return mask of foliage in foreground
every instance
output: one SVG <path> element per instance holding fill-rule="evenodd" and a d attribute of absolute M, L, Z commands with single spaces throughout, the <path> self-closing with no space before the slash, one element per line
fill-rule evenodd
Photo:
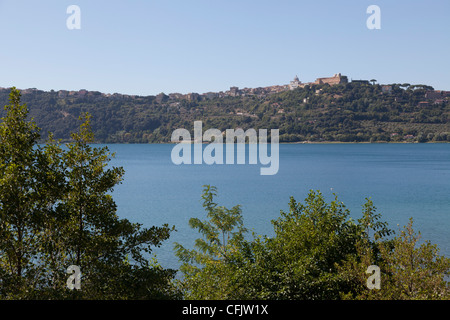
<path fill-rule="evenodd" d="M 175 274 L 175 270 L 166 270 L 147 258 L 152 246 L 158 246 L 169 237 L 171 230 L 168 226 L 143 228 L 140 224 L 117 218 L 115 203 L 110 194 L 116 184 L 121 182 L 124 173 L 123 168 L 106 168 L 112 156 L 106 147 L 100 148 L 92 147 L 93 136 L 90 127 L 90 118 L 88 114 L 78 133 L 72 134 L 73 142 L 66 144 L 65 149 L 51 138 L 43 147 L 38 144 L 39 131 L 34 122 L 27 122 L 28 107 L 20 104 L 20 92 L 13 88 L 10 95 L 10 104 L 4 107 L 7 114 L 0 126 L 0 299 L 140 299 L 177 298 L 178 294 L 174 289 L 171 281 Z M 70 291 L 65 284 L 68 278 L 67 267 L 75 265 L 81 269 L 82 279 L 82 289 Z"/>
<path fill-rule="evenodd" d="M 273 222 L 275 237 L 253 235 L 253 240 L 245 240 L 245 229 L 239 206 L 229 209 L 217 205 L 213 200 L 217 193 L 216 187 L 205 186 L 203 197 L 208 220 L 191 219 L 189 224 L 205 237 L 196 241 L 194 250 L 189 250 L 176 243 L 177 255 L 183 263 L 181 270 L 185 276 L 179 284 L 187 299 L 386 299 L 450 299 L 449 283 L 444 279 L 450 270 L 450 259 L 440 256 L 437 247 L 427 242 L 418 245 L 418 237 L 412 229 L 412 219 L 398 237 L 390 238 L 393 233 L 381 219 L 370 199 L 364 204 L 362 217 L 356 221 L 350 218 L 348 209 L 336 198 L 328 204 L 319 191 L 311 191 L 302 205 L 291 198 L 288 212 L 281 212 L 281 217 Z M 369 275 L 365 272 L 370 265 L 377 265 L 381 270 L 381 289 L 369 290 L 365 283 Z"/>

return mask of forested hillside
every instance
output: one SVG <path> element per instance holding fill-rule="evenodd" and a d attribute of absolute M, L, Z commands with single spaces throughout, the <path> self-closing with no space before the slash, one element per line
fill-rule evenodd
<path fill-rule="evenodd" d="M 152 96 L 106 95 L 102 93 L 83 90 L 70 92 L 54 91 L 47 92 L 35 89 L 22 90 L 22 100 L 28 107 L 37 124 L 43 131 L 43 137 L 48 130 L 54 133 L 55 138 L 68 140 L 72 131 L 76 130 L 79 124 L 77 119 L 82 112 L 89 112 L 92 116 L 92 125 L 97 143 L 153 143 L 170 142 L 171 132 L 178 128 L 185 128 L 192 132 L 194 120 L 203 120 L 203 129 L 216 128 L 221 130 L 238 128 L 280 129 L 280 142 L 325 141 L 358 142 L 401 142 L 406 141 L 429 142 L 450 141 L 450 95 L 444 91 L 437 99 L 433 88 L 423 85 L 396 84 L 390 85 L 388 90 L 377 84 L 351 82 L 337 85 L 311 85 L 270 95 L 266 94 L 246 96 L 231 96 L 208 98 L 204 95 L 195 95 L 191 98 L 162 94 Z M 0 102 L 2 106 L 8 103 L 9 89 L 0 89 Z"/>

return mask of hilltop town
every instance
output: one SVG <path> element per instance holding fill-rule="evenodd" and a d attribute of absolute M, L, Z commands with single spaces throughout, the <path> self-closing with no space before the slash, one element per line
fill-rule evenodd
<path fill-rule="evenodd" d="M 450 142 L 450 91 L 439 91 L 428 85 L 396 84 L 378 84 L 376 80 L 349 80 L 347 76 L 337 73 L 330 77 L 317 78 L 311 82 L 302 82 L 297 75 L 287 84 L 256 88 L 240 88 L 233 86 L 227 91 L 183 94 L 178 93 L 160 94 L 153 96 L 126 95 L 117 93 L 109 94 L 82 89 L 77 91 L 59 90 L 44 91 L 33 88 L 22 90 L 22 100 L 30 108 L 30 115 L 44 132 L 51 131 L 57 139 L 69 140 L 71 132 L 77 129 L 79 116 L 83 111 L 92 114 L 92 122 L 97 141 L 107 143 L 153 143 L 170 142 L 172 130 L 192 125 L 194 120 L 203 120 L 205 130 L 211 127 L 223 130 L 230 128 L 280 128 L 280 142 L 324 141 L 357 142 Z M 7 105 L 9 88 L 1 88 L 0 93 L 0 105 Z M 4 115 L 4 111 L 0 110 L 0 115 Z"/>
<path fill-rule="evenodd" d="M 233 86 L 227 91 L 199 93 L 192 92 L 187 94 L 175 93 L 168 93 L 170 94 L 161 93 L 155 96 L 157 102 L 169 101 L 184 100 L 193 101 L 210 100 L 216 98 L 254 96 L 261 98 L 270 95 L 308 86 L 327 84 L 331 86 L 339 84 L 345 84 L 350 82 L 369 85 L 374 84 L 377 80 L 348 80 L 347 76 L 337 73 L 330 77 L 324 77 L 318 78 L 313 82 L 301 82 L 297 75 L 289 84 L 252 88 L 241 88 Z M 136 98 L 141 96 L 135 95 L 131 95 L 116 93 L 110 94 L 97 91 L 89 91 L 85 89 L 81 89 L 76 91 L 62 90 L 56 91 L 58 98 L 81 98 L 90 97 L 95 99 L 95 97 L 102 97 L 123 98 L 125 97 Z M 423 101 L 418 102 L 421 106 L 425 107 L 431 104 L 439 104 L 444 103 L 450 99 L 450 91 L 435 90 L 431 87 L 427 86 L 421 86 L 427 89 L 423 97 Z M 388 94 L 392 92 L 393 85 L 386 84 L 381 86 L 383 93 Z M 30 94 L 39 90 L 35 88 L 22 89 L 22 94 Z M 9 88 L 0 87 L 0 90 L 9 90 Z M 415 87 L 422 87 L 420 86 L 412 86 Z"/>

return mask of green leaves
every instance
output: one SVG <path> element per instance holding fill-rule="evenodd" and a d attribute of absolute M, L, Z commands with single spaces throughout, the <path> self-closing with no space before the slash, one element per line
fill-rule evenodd
<path fill-rule="evenodd" d="M 180 286 L 184 288 L 186 297 L 193 298 L 223 298 L 228 296 L 229 290 L 223 290 L 215 291 L 218 285 L 219 278 L 222 279 L 224 285 L 231 285 L 232 274 L 236 260 L 239 255 L 244 240 L 244 236 L 247 230 L 243 225 L 242 211 L 239 205 L 229 209 L 223 206 L 219 206 L 213 201 L 217 194 L 217 189 L 213 186 L 205 185 L 202 193 L 203 205 L 208 219 L 204 221 L 197 218 L 190 218 L 189 223 L 190 227 L 197 230 L 203 237 L 196 240 L 194 245 L 195 249 L 191 250 L 185 248 L 178 243 L 175 243 L 175 249 L 177 257 L 184 263 L 180 269 L 183 273 L 185 277 Z"/>
<path fill-rule="evenodd" d="M 198 230 L 204 237 L 195 241 L 195 249 L 189 250 L 176 243 L 177 256 L 183 264 L 181 269 L 184 277 L 178 284 L 186 299 L 327 299 L 403 299 L 430 298 L 449 299 L 449 287 L 443 276 L 449 272 L 449 260 L 439 256 L 436 247 L 426 243 L 415 249 L 418 239 L 409 224 L 398 238 L 389 239 L 393 232 L 381 218 L 371 200 L 366 198 L 361 218 L 356 221 L 350 218 L 350 212 L 336 196 L 328 203 L 320 192 L 311 190 L 302 204 L 291 197 L 288 212 L 281 212 L 280 217 L 273 221 L 275 236 L 271 237 L 254 235 L 253 240 L 245 240 L 240 230 L 244 230 L 239 206 L 229 209 L 217 205 L 214 201 L 217 191 L 216 187 L 204 186 L 203 201 L 208 219 L 204 221 L 197 218 L 190 219 L 190 226 Z M 382 290 L 374 292 L 366 287 L 367 267 L 374 264 L 382 269 Z M 224 240 L 223 234 L 230 236 L 228 242 Z"/>
<path fill-rule="evenodd" d="M 46 207 L 50 204 L 48 199 L 45 195 L 49 192 L 46 188 L 40 190 L 38 181 L 41 167 L 38 161 L 42 152 L 39 148 L 34 148 L 39 137 L 38 131 L 34 123 L 25 122 L 28 112 L 26 105 L 20 105 L 20 92 L 13 87 L 10 94 L 10 104 L 5 106 L 7 114 L 0 125 L 0 271 L 5 277 L 0 280 L 0 286 L 11 289 L 7 294 L 13 296 L 30 291 L 30 284 L 35 284 L 41 270 L 40 266 L 32 262 L 40 257 L 38 250 L 41 237 L 41 230 L 39 222 L 44 214 L 36 209 Z"/>
<path fill-rule="evenodd" d="M 267 240 L 265 245 L 268 257 L 264 257 L 271 263 L 264 269 L 269 270 L 271 293 L 272 299 L 336 299 L 339 295 L 339 288 L 344 284 L 337 271 L 335 265 L 356 252 L 354 245 L 359 237 L 358 229 L 353 221 L 349 217 L 349 210 L 336 198 L 328 204 L 320 192 L 311 190 L 303 204 L 297 202 L 292 197 L 289 204 L 289 212 L 281 212 L 281 217 L 273 222 L 276 236 Z M 263 283 L 264 287 L 270 286 Z"/>
<path fill-rule="evenodd" d="M 5 107 L 7 114 L 0 126 L 0 298 L 43 299 L 83 298 L 88 299 L 121 299 L 176 298 L 180 296 L 171 283 L 175 270 L 165 270 L 150 261 L 151 246 L 160 246 L 174 229 L 166 225 L 159 227 L 143 228 L 140 224 L 132 223 L 125 219 L 119 219 L 116 213 L 116 205 L 111 195 L 114 187 L 123 180 L 124 168 L 109 167 L 108 163 L 114 155 L 109 153 L 108 147 L 95 147 L 90 144 L 95 140 L 90 125 L 90 114 L 85 114 L 79 119 L 83 121 L 78 132 L 72 134 L 73 141 L 63 147 L 50 136 L 45 146 L 38 145 L 39 131 L 34 122 L 27 122 L 27 105 L 20 105 L 20 92 L 13 87 L 10 97 L 11 104 Z M 80 292 L 69 292 L 66 287 L 66 268 L 71 265 L 76 265 L 81 268 L 83 288 Z"/>
<path fill-rule="evenodd" d="M 363 216 L 358 221 L 360 225 L 363 229 L 365 233 L 366 238 L 369 239 L 370 237 L 370 231 L 372 231 L 375 242 L 376 241 L 384 237 L 391 236 L 394 232 L 388 228 L 387 222 L 378 221 L 382 216 L 376 212 L 376 208 L 370 198 L 368 200 L 366 197 L 366 202 L 363 206 Z"/>
<path fill-rule="evenodd" d="M 440 255 L 438 247 L 427 241 L 420 243 L 420 233 L 416 233 L 413 229 L 413 221 L 411 218 L 409 223 L 400 231 L 400 235 L 388 241 L 378 241 L 371 247 L 360 247 L 359 258 L 342 265 L 340 271 L 355 284 L 359 285 L 359 289 L 352 292 L 342 290 L 342 297 L 346 299 L 404 300 L 448 300 L 450 296 L 450 285 L 446 279 L 450 271 L 450 259 Z M 381 281 L 380 290 L 369 290 L 365 287 L 366 277 L 361 276 L 365 269 L 374 263 L 381 269 Z"/>

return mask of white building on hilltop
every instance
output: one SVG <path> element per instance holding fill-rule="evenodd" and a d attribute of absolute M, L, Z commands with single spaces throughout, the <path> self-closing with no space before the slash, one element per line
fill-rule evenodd
<path fill-rule="evenodd" d="M 301 83 L 301 82 L 298 77 L 297 75 L 294 79 L 295 80 L 290 81 L 289 88 L 291 90 L 293 90 L 299 87 L 300 87 Z"/>

